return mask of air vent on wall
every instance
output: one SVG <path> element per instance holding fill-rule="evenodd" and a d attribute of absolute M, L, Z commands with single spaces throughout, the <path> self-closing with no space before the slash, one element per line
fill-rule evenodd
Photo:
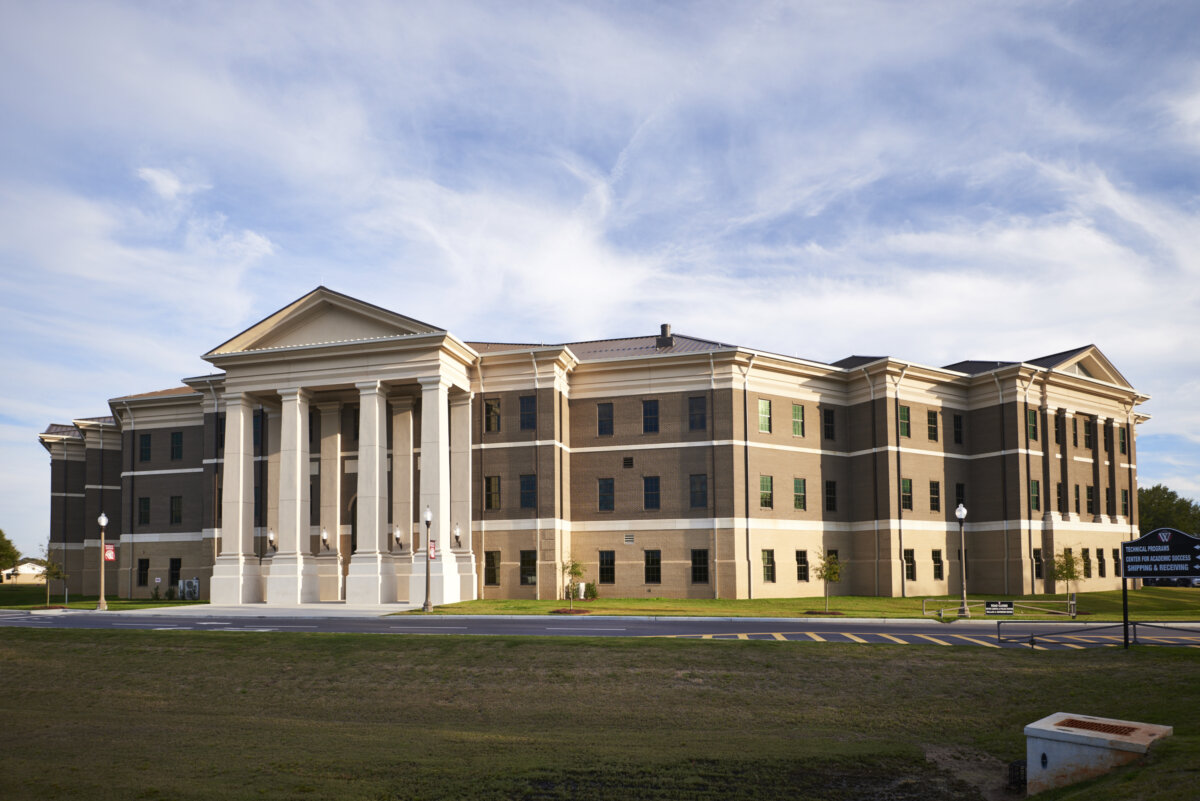
<path fill-rule="evenodd" d="M 635 534 L 624 534 L 624 543 L 630 545 L 635 544 Z"/>
<path fill-rule="evenodd" d="M 627 456 L 623 458 L 623 467 L 628 469 L 634 467 L 634 461 L 632 456 Z"/>

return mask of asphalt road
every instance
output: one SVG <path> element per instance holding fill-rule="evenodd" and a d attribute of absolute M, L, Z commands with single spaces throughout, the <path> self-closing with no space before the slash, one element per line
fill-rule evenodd
<path fill-rule="evenodd" d="M 377 613 L 306 615 L 301 611 L 272 615 L 242 611 L 226 615 L 204 606 L 187 615 L 176 609 L 170 613 L 71 611 L 53 613 L 0 610 L 0 627 L 80 629 L 124 629 L 247 632 L 283 632 L 405 634 L 630 637 L 667 637 L 877 644 L 1033 648 L 1044 650 L 1122 646 L 1123 634 L 1120 623 L 1035 623 L 1007 620 L 997 626 L 996 621 L 958 621 L 946 624 L 923 620 L 887 619 L 839 619 L 687 618 L 516 616 L 381 616 Z M 1129 633 L 1133 644 L 1200 648 L 1200 622 L 1158 625 L 1141 622 Z"/>

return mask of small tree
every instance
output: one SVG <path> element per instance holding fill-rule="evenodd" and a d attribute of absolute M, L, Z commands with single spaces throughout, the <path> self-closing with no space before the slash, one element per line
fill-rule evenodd
<path fill-rule="evenodd" d="M 565 580 L 565 591 L 570 603 L 570 607 L 573 611 L 573 601 L 577 593 L 578 584 L 584 573 L 583 564 L 572 558 L 563 562 L 562 568 Z"/>
<path fill-rule="evenodd" d="M 825 612 L 829 612 L 829 585 L 840 581 L 841 573 L 841 565 L 836 554 L 830 553 L 820 559 L 815 568 L 815 576 L 824 582 Z"/>
<path fill-rule="evenodd" d="M 1082 571 L 1082 559 L 1068 549 L 1064 550 L 1055 556 L 1053 566 L 1053 577 L 1056 582 L 1062 581 L 1067 583 L 1068 592 L 1072 591 L 1071 586 L 1072 582 L 1076 583 L 1076 591 L 1078 581 L 1081 577 Z"/>
<path fill-rule="evenodd" d="M 50 589 L 51 581 L 67 581 L 68 575 L 63 569 L 62 565 L 51 558 L 48 549 L 44 553 L 44 574 L 46 586 L 46 606 L 50 606 Z"/>

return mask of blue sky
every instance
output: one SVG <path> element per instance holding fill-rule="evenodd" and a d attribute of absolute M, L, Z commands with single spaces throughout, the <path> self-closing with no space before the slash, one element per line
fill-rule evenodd
<path fill-rule="evenodd" d="M 1095 342 L 1149 401 L 1139 436 L 1139 477 L 1200 497 L 1200 4 L 1147 2 L 377 3 L 127 3 L 0 0 L 0 501 L 0 525 L 25 553 L 37 554 L 48 532 L 48 459 L 35 437 L 49 423 L 106 413 L 108 397 L 162 388 L 209 369 L 198 355 L 320 283 L 451 330 L 463 338 L 548 342 L 648 333 L 670 321 L 676 331 L 829 362 L 850 354 L 888 354 L 936 366 L 971 357 L 1019 361 Z"/>

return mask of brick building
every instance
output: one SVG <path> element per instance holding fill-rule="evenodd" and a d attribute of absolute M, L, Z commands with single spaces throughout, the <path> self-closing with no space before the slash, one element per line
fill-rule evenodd
<path fill-rule="evenodd" d="M 111 399 L 110 415 L 49 426 L 39 437 L 51 455 L 50 554 L 65 563 L 72 592 L 98 592 L 100 511 L 109 517 L 108 540 L 119 543 L 105 586 L 122 597 L 143 597 L 194 576 L 214 603 L 392 602 L 423 599 L 427 563 L 436 604 L 469 598 L 561 598 L 563 561 L 574 557 L 603 596 L 760 598 L 820 595 L 824 589 L 814 570 L 824 555 L 836 551 L 844 572 L 833 593 L 895 596 L 955 593 L 963 565 L 955 508 L 966 506 L 966 582 L 971 593 L 1054 592 L 1049 563 L 1064 548 L 1083 555 L 1083 591 L 1118 587 L 1118 544 L 1137 535 L 1135 430 L 1144 400 L 1094 345 L 1024 362 L 961 362 L 936 369 L 890 357 L 853 357 L 827 364 L 671 333 L 555 345 L 463 342 L 449 332 L 320 287 L 205 354 L 215 373 L 183 380 L 183 387 Z M 425 515 L 436 556 L 427 562 Z"/>

